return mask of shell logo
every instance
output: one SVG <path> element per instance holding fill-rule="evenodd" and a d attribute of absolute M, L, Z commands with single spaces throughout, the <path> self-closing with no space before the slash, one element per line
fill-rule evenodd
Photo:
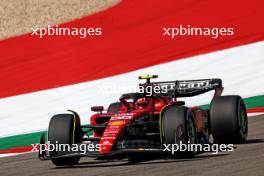
<path fill-rule="evenodd" d="M 118 120 L 110 122 L 109 126 L 110 125 L 115 126 L 119 126 L 124 124 L 126 123 L 122 120 Z"/>

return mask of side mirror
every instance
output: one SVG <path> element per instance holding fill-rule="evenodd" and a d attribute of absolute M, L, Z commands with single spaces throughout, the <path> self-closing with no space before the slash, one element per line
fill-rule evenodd
<path fill-rule="evenodd" d="M 91 111 L 98 112 L 102 112 L 104 109 L 104 107 L 102 106 L 93 106 L 92 108 L 91 106 Z"/>

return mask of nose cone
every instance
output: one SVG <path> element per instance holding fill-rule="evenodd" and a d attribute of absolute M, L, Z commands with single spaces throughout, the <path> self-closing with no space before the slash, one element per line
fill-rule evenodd
<path fill-rule="evenodd" d="M 113 146 L 116 142 L 119 136 L 119 135 L 122 131 L 127 123 L 129 123 L 129 121 L 127 120 L 115 120 L 111 119 L 108 124 L 105 130 L 99 143 L 100 147 L 99 152 L 102 153 L 109 153 L 112 149 Z"/>

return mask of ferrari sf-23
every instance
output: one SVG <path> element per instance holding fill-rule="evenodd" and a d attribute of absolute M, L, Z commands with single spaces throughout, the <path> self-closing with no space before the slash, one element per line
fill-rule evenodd
<path fill-rule="evenodd" d="M 174 158 L 178 156 L 193 156 L 200 151 L 180 151 L 173 153 L 164 150 L 164 146 L 171 144 L 213 144 L 242 143 L 246 140 L 248 131 L 248 123 L 245 105 L 242 98 L 237 95 L 222 96 L 223 87 L 221 79 L 180 80 L 160 82 L 153 82 L 152 79 L 159 77 L 156 75 L 139 76 L 139 79 L 147 80 L 139 85 L 142 91 L 134 93 L 127 93 L 122 95 L 117 102 L 112 102 L 106 110 L 103 106 L 94 106 L 90 109 L 95 112 L 90 118 L 90 124 L 86 125 L 81 125 L 80 118 L 76 112 L 72 111 L 69 113 L 55 115 L 51 118 L 48 129 L 48 141 L 42 136 L 40 142 L 40 149 L 45 149 L 47 141 L 51 144 L 67 144 L 71 146 L 90 145 L 97 146 L 96 150 L 88 150 L 85 152 L 76 150 L 64 151 L 51 151 L 39 152 L 39 160 L 51 160 L 56 166 L 73 165 L 78 164 L 81 157 L 92 157 L 96 159 L 122 159 L 127 158 L 133 161 L 148 156 L 146 155 L 159 156 L 166 158 Z M 199 95 L 209 91 L 215 91 L 209 106 L 206 108 L 186 106 L 184 101 L 179 101 L 184 97 L 190 97 Z"/>

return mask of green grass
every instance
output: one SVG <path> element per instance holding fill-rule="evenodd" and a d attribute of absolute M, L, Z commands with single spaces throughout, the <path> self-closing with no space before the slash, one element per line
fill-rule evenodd
<path fill-rule="evenodd" d="M 262 96 L 258 96 L 246 98 L 245 97 L 244 101 L 247 109 L 257 107 L 263 107 L 264 105 L 264 95 L 260 95 Z M 201 108 L 205 109 L 209 109 L 209 104 L 204 105 L 200 106 Z"/>
<path fill-rule="evenodd" d="M 0 150 L 3 150 L 16 147 L 24 146 L 28 146 L 32 144 L 39 143 L 40 138 L 43 133 L 47 136 L 47 132 L 45 131 L 40 131 L 42 132 L 38 132 L 27 134 L 25 134 L 13 136 L 8 137 L 0 138 Z"/>

